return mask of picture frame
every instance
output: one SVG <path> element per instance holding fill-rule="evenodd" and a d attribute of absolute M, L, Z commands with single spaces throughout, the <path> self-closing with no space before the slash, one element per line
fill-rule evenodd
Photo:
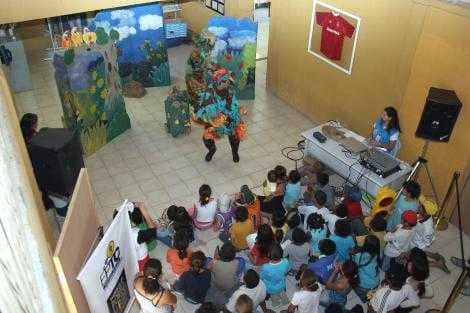
<path fill-rule="evenodd" d="M 307 51 L 314 56 L 346 74 L 351 75 L 357 46 L 357 42 L 360 28 L 361 18 L 348 12 L 319 0 L 312 0 L 312 12 L 308 42 Z"/>
<path fill-rule="evenodd" d="M 225 0 L 205 0 L 205 6 L 210 9 L 222 15 L 225 15 Z"/>

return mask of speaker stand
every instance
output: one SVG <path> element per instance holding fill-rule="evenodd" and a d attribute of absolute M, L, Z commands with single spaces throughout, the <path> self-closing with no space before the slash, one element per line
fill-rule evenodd
<path fill-rule="evenodd" d="M 464 284 L 465 280 L 469 278 L 470 269 L 468 265 L 467 266 L 468 261 L 465 257 L 464 249 L 463 234 L 461 211 L 460 200 L 460 191 L 458 181 L 460 174 L 459 172 L 454 172 L 453 178 L 451 184 L 451 188 L 455 186 L 456 192 L 457 209 L 458 217 L 459 234 L 460 244 L 460 249 L 461 257 L 463 261 L 463 265 L 461 274 L 454 285 L 451 292 L 446 301 L 443 308 L 441 310 L 437 309 L 431 309 L 426 311 L 426 313 L 450 313 L 452 307 L 457 299 Z"/>
<path fill-rule="evenodd" d="M 426 140 L 420 155 L 417 160 L 413 163 L 412 170 L 408 175 L 405 181 L 406 183 L 412 179 L 417 176 L 419 171 L 422 166 L 425 170 L 432 189 L 433 195 L 439 208 L 440 206 L 439 197 L 428 166 L 428 162 L 425 158 L 428 148 L 429 144 L 429 140 Z M 401 187 L 395 197 L 394 201 L 396 201 L 403 191 L 404 187 Z"/>

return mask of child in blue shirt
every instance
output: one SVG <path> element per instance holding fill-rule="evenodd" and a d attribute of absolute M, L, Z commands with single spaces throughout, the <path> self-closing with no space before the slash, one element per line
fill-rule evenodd
<path fill-rule="evenodd" d="M 289 174 L 289 180 L 285 188 L 284 196 L 283 201 L 283 205 L 286 210 L 288 210 L 296 207 L 297 203 L 299 200 L 301 196 L 301 177 L 300 173 L 296 170 L 292 170 Z"/>
<path fill-rule="evenodd" d="M 403 184 L 403 191 L 396 201 L 394 208 L 391 214 L 388 219 L 387 224 L 387 232 L 393 232 L 397 226 L 397 225 L 401 224 L 401 217 L 404 211 L 410 210 L 416 212 L 418 211 L 419 199 L 418 201 L 421 191 L 421 187 L 417 182 L 413 181 L 408 181 Z"/>
<path fill-rule="evenodd" d="M 363 303 L 368 302 L 367 296 L 368 292 L 378 287 L 380 282 L 380 274 L 379 270 L 380 256 L 380 240 L 374 235 L 366 235 L 363 246 L 357 248 L 352 256 L 352 260 L 358 265 L 359 283 L 354 290 Z"/>
<path fill-rule="evenodd" d="M 345 219 L 338 219 L 335 224 L 335 234 L 330 237 L 331 240 L 335 242 L 338 255 L 338 261 L 343 262 L 349 259 L 349 253 L 354 249 L 356 245 L 354 240 L 351 234 L 351 225 L 349 221 Z"/>
<path fill-rule="evenodd" d="M 337 260 L 336 245 L 332 240 L 328 239 L 324 239 L 319 242 L 319 248 L 321 255 L 317 258 L 315 260 L 311 260 L 308 265 L 307 268 L 314 272 L 318 276 L 319 280 L 322 284 L 326 284 L 334 269 L 335 264 Z M 300 269 L 299 273 L 302 271 Z"/>
<path fill-rule="evenodd" d="M 283 257 L 283 250 L 281 246 L 277 243 L 272 245 L 270 252 L 270 261 L 261 267 L 260 276 L 261 280 L 266 284 L 267 294 L 271 297 L 271 301 L 274 308 L 280 305 L 286 305 L 290 302 L 285 293 L 286 287 L 286 283 L 285 278 L 290 269 L 289 261 Z"/>
<path fill-rule="evenodd" d="M 319 255 L 320 253 L 319 246 L 319 242 L 324 239 L 328 237 L 328 228 L 323 217 L 317 213 L 313 213 L 308 216 L 307 221 L 307 231 L 310 235 L 310 243 L 312 255 Z"/>

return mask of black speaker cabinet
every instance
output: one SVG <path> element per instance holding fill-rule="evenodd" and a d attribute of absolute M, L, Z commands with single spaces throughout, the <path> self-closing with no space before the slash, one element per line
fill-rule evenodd
<path fill-rule="evenodd" d="M 444 142 L 448 142 L 449 140 L 462 105 L 455 92 L 451 90 L 440 89 L 431 87 L 428 94 L 423 112 L 417 129 L 415 135 L 418 137 L 434 141 Z"/>
<path fill-rule="evenodd" d="M 28 146 L 30 156 L 38 183 L 41 190 L 48 193 L 52 192 L 60 195 L 67 196 L 71 195 L 81 168 L 84 167 L 82 148 L 79 138 L 74 133 L 67 129 L 61 128 L 45 128 L 40 130 L 38 134 L 32 138 Z"/>

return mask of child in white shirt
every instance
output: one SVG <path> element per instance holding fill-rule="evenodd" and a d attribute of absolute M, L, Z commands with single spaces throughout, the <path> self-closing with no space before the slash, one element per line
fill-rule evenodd
<path fill-rule="evenodd" d="M 325 206 L 326 200 L 327 202 L 327 197 L 325 193 L 320 190 L 315 192 L 313 204 L 311 205 L 307 205 L 299 206 L 298 209 L 300 215 L 303 216 L 304 226 L 304 230 L 308 230 L 307 223 L 307 219 L 309 215 L 313 213 L 317 213 L 321 215 L 323 217 L 328 214 L 330 214 L 330 211 Z"/>
<path fill-rule="evenodd" d="M 399 224 L 393 232 L 387 232 L 384 237 L 386 244 L 384 250 L 384 258 L 382 266 L 383 271 L 387 271 L 390 267 L 390 263 L 392 262 L 403 253 L 408 252 L 411 248 L 411 242 L 413 238 L 415 231 L 414 229 L 417 222 L 417 215 L 414 211 L 408 210 L 402 213 L 402 224 Z"/>
<path fill-rule="evenodd" d="M 217 211 L 217 200 L 211 197 L 212 193 L 210 186 L 204 183 L 199 189 L 199 200 L 195 204 L 194 209 L 195 207 L 193 222 L 196 228 L 200 230 L 205 230 L 211 228 L 213 225 Z"/>
<path fill-rule="evenodd" d="M 319 306 L 320 296 L 322 292 L 322 287 L 318 284 L 316 276 L 313 272 L 307 269 L 302 274 L 300 278 L 301 289 L 293 294 L 293 296 L 287 310 L 280 311 L 283 313 L 292 313 L 296 312 L 301 313 L 319 313 Z"/>

